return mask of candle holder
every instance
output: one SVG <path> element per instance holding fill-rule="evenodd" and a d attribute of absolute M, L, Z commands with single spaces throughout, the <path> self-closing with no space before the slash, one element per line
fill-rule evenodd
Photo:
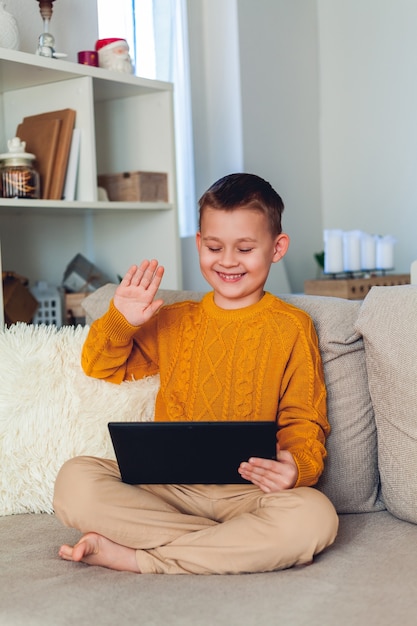
<path fill-rule="evenodd" d="M 55 40 L 53 36 L 49 31 L 49 26 L 53 11 L 53 2 L 56 0 L 36 0 L 39 4 L 39 8 L 43 21 L 43 33 L 39 36 L 36 54 L 51 58 L 55 56 Z"/>

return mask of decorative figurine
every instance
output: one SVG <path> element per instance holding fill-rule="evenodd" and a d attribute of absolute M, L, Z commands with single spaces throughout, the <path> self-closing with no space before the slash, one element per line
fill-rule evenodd
<path fill-rule="evenodd" d="M 49 31 L 49 24 L 53 12 L 52 3 L 56 0 L 37 0 L 39 3 L 39 7 L 43 22 L 43 33 L 39 36 L 36 54 L 51 58 L 55 56 L 55 40 L 53 36 Z"/>
<path fill-rule="evenodd" d="M 122 38 L 109 38 L 98 40 L 95 45 L 95 49 L 98 53 L 100 67 L 114 71 L 122 72 L 131 74 L 134 72 L 132 62 L 129 53 L 129 46 L 126 40 Z"/>

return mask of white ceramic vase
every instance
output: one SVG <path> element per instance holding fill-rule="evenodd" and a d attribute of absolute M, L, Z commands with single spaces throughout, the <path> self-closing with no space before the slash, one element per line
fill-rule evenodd
<path fill-rule="evenodd" d="M 5 3 L 0 0 L 0 47 L 19 50 L 20 40 L 18 28 L 16 20 L 14 16 L 6 10 Z"/>

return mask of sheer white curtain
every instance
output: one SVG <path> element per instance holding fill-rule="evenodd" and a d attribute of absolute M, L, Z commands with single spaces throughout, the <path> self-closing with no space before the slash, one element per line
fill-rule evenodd
<path fill-rule="evenodd" d="M 99 38 L 118 36 L 126 38 L 130 48 L 136 75 L 174 83 L 174 107 L 176 144 L 177 185 L 180 235 L 184 237 L 194 235 L 197 228 L 197 215 L 194 179 L 194 165 L 188 45 L 187 15 L 186 0 L 118 0 L 116 11 L 114 0 L 98 0 Z"/>
<path fill-rule="evenodd" d="M 128 42 L 132 56 L 134 53 L 134 16 L 132 8 L 132 0 L 117 0 L 117 11 L 115 8 L 115 4 L 114 0 L 97 0 L 98 26 L 99 38 L 116 37 L 120 37 L 125 38 Z"/>

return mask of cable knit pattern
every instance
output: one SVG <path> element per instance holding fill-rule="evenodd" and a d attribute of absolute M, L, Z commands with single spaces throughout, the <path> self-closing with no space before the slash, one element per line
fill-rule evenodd
<path fill-rule="evenodd" d="M 268 293 L 257 303 L 244 309 L 224 310 L 215 306 L 213 294 L 209 293 L 199 302 L 182 302 L 163 307 L 148 323 L 139 328 L 130 326 L 112 304 L 104 316 L 92 324 L 82 355 L 82 365 L 87 374 L 116 383 L 132 378 L 136 379 L 159 372 L 161 382 L 155 408 L 155 419 L 161 421 L 278 420 L 280 447 L 292 451 L 299 470 L 297 486 L 315 484 L 322 471 L 325 454 L 325 438 L 329 431 L 326 413 L 326 396 L 320 355 L 314 326 L 306 313 Z"/>
<path fill-rule="evenodd" d="M 166 400 L 171 409 L 170 416 L 173 421 L 182 420 L 186 414 L 186 405 L 187 397 L 191 394 L 192 396 L 196 394 L 196 389 L 190 390 L 190 371 L 192 359 L 192 351 L 193 347 L 190 339 L 195 333 L 200 324 L 196 323 L 188 313 L 185 313 L 182 318 L 176 348 L 176 352 L 173 352 L 171 361 L 167 371 L 167 379 L 173 379 L 181 382 L 177 387 L 171 389 L 171 393 Z"/>

